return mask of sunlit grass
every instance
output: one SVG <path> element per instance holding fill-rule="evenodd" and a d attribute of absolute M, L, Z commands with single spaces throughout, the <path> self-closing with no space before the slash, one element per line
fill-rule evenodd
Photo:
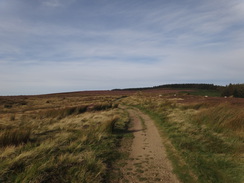
<path fill-rule="evenodd" d="M 231 182 L 242 183 L 244 178 L 243 175 L 244 163 L 241 158 L 243 155 L 243 144 L 242 140 L 243 136 L 243 129 L 244 119 L 242 106 L 231 104 L 217 104 L 213 105 L 209 104 L 205 101 L 192 104 L 179 104 L 175 101 L 169 100 L 167 98 L 161 99 L 157 97 L 134 97 L 132 102 L 127 98 L 125 102 L 131 105 L 137 106 L 152 117 L 163 132 L 162 135 L 165 139 L 169 139 L 170 142 L 165 141 L 168 153 L 174 165 L 174 170 L 182 182 L 199 182 L 203 183 L 208 182 L 214 183 Z"/>
<path fill-rule="evenodd" d="M 12 120 L 12 110 L 1 115 L 0 126 L 0 182 L 92 182 L 96 183 L 108 181 L 111 167 L 114 161 L 121 157 L 118 149 L 122 134 L 117 134 L 116 131 L 121 130 L 126 130 L 128 119 L 127 114 L 116 107 L 119 105 L 113 104 L 109 101 L 104 101 L 100 98 L 89 102 L 84 102 L 85 104 L 81 104 L 81 99 L 65 98 L 67 99 L 53 98 L 46 103 L 47 99 L 43 99 L 39 101 L 32 99 L 28 103 L 31 105 L 24 108 L 17 108 L 14 102 L 12 109 L 15 114 Z M 70 106 L 58 106 L 61 100 L 68 100 Z M 15 113 L 19 110 L 24 110 L 21 112 Z M 52 106 L 47 107 L 52 103 Z"/>
<path fill-rule="evenodd" d="M 228 104 L 220 104 L 220 105 L 212 107 L 199 111 L 198 116 L 197 114 L 194 120 L 198 123 L 201 124 L 205 124 L 218 131 L 218 130 L 222 130 L 226 131 L 226 130 L 230 131 L 230 129 L 233 133 L 240 134 L 244 131 L 244 108 L 241 107 Z"/>

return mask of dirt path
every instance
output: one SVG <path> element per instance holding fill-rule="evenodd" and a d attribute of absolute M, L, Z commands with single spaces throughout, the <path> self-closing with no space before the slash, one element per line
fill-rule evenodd
<path fill-rule="evenodd" d="M 162 140 L 156 127 L 150 117 L 144 114 L 137 109 L 128 109 L 132 124 L 133 127 L 129 130 L 133 132 L 134 136 L 129 159 L 126 165 L 122 169 L 122 179 L 119 181 L 122 183 L 126 182 L 130 183 L 145 182 L 153 182 L 176 183 L 180 182 L 172 172 L 172 168 L 171 164 L 167 158 L 166 155 L 165 149 L 162 143 Z"/>

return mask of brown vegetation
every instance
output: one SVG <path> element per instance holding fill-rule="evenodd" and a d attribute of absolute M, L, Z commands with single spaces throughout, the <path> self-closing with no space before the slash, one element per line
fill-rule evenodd
<path fill-rule="evenodd" d="M 56 95 L 36 96 L 26 96 L 0 97 L 0 182 L 99 182 L 103 182 L 108 180 L 112 162 L 119 158 L 120 154 L 117 150 L 122 134 L 117 134 L 116 131 L 126 130 L 128 119 L 127 115 L 122 110 L 118 109 L 118 104 L 114 101 L 121 96 L 89 95 Z"/>
<path fill-rule="evenodd" d="M 231 182 L 241 183 L 244 179 L 243 174 L 243 135 L 244 113 L 243 109 L 244 105 L 244 100 L 240 98 L 208 97 L 193 95 L 183 92 L 156 95 L 146 95 L 142 93 L 123 99 L 123 103 L 137 107 L 152 117 L 162 131 L 162 135 L 167 137 L 171 142 L 173 146 L 168 145 L 168 155 L 173 163 L 175 171 L 181 181 L 186 183 L 193 182 L 210 182 L 214 183 Z"/>
<path fill-rule="evenodd" d="M 174 170 L 182 182 L 229 182 L 242 182 L 243 178 L 241 174 L 243 167 L 243 115 L 244 99 L 227 97 L 206 97 L 195 94 L 191 96 L 192 90 L 168 89 L 157 88 L 144 90 L 92 91 L 32 96 L 10 96 L 0 97 L 0 182 L 103 182 L 108 180 L 110 170 L 113 164 L 120 156 L 117 150 L 128 124 L 128 114 L 122 109 L 118 108 L 118 104 L 122 103 L 138 107 L 148 113 L 157 124 L 160 130 L 170 142 L 167 151 L 174 165 Z"/>

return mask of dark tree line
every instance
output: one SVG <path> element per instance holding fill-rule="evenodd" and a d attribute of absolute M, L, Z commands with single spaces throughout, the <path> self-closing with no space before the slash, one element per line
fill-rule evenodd
<path fill-rule="evenodd" d="M 212 84 L 201 84 L 188 83 L 184 84 L 168 84 L 151 87 L 135 88 L 117 89 L 114 90 L 140 90 L 157 89 L 161 88 L 172 89 L 183 89 L 208 90 L 215 90 L 220 92 L 222 96 L 227 96 L 227 97 L 231 96 L 235 97 L 244 98 L 244 84 L 230 84 L 226 86 L 220 86 Z"/>
<path fill-rule="evenodd" d="M 193 84 L 190 83 L 186 84 L 169 84 L 157 86 L 153 87 L 156 88 L 168 88 L 183 89 L 199 89 L 210 90 L 214 90 L 218 89 L 218 86 L 213 84 Z"/>
<path fill-rule="evenodd" d="M 195 89 L 212 90 L 216 90 L 220 87 L 219 86 L 212 84 L 166 84 L 164 85 L 155 86 L 151 87 L 135 88 L 118 89 L 113 89 L 116 90 L 139 90 L 156 89 L 161 88 L 178 89 Z"/>
<path fill-rule="evenodd" d="M 227 96 L 227 97 L 231 96 L 236 97 L 244 98 L 244 84 L 230 84 L 224 88 L 222 94 L 222 96 Z"/>

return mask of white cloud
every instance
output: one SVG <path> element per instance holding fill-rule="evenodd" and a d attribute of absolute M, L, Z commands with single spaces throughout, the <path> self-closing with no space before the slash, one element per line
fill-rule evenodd
<path fill-rule="evenodd" d="M 239 0 L 231 1 L 211 1 L 191 2 L 190 4 L 158 1 L 142 3 L 138 1 L 111 2 L 106 4 L 105 1 L 93 2 L 54 0 L 40 1 L 44 6 L 40 7 L 33 3 L 34 10 L 27 13 L 23 13 L 25 5 L 21 3 L 13 3 L 5 4 L 6 9 L 0 12 L 0 82 L 1 86 L 0 95 L 10 93 L 19 94 L 42 93 L 90 89 L 106 89 L 143 86 L 150 86 L 173 82 L 190 82 L 194 81 L 219 82 L 239 82 L 243 77 L 244 41 L 243 2 Z M 21 4 L 22 11 L 13 11 Z"/>

